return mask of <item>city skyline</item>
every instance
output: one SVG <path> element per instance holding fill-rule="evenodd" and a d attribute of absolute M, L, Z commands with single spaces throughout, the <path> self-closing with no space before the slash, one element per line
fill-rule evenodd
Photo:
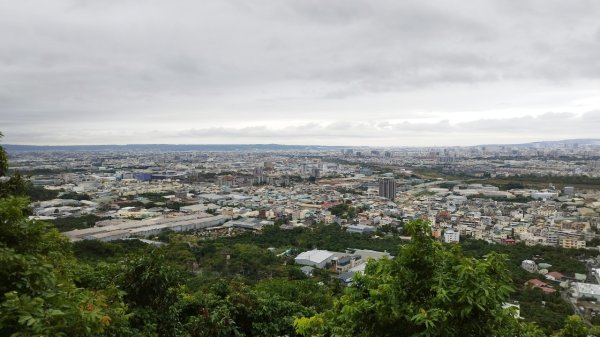
<path fill-rule="evenodd" d="M 0 128 L 4 144 L 54 145 L 105 144 L 269 144 L 355 146 L 456 146 L 490 144 L 510 144 L 579 138 L 596 138 L 600 123 L 600 4 L 592 1 L 449 2 L 417 1 L 401 2 L 333 1 L 326 4 L 314 1 L 282 2 L 277 1 L 200 3 L 189 1 L 135 3 L 128 1 L 95 2 L 66 0 L 49 3 L 40 1 L 0 3 L 0 41 L 4 45 L 0 52 Z"/>

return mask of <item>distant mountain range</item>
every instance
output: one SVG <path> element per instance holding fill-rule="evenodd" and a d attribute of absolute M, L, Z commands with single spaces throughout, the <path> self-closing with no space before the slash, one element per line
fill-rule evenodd
<path fill-rule="evenodd" d="M 47 146 L 4 144 L 3 147 L 9 152 L 54 152 L 58 151 L 73 152 L 112 152 L 119 151 L 126 152 L 130 151 L 163 152 L 209 151 L 222 152 L 254 152 L 277 151 L 307 151 L 330 150 L 337 150 L 351 148 L 359 149 L 376 148 L 385 148 L 383 147 L 349 146 L 296 145 L 268 144 L 136 144 L 114 145 L 53 145 Z M 596 145 L 600 146 L 600 139 L 566 139 L 568 140 L 549 141 L 545 141 L 517 144 L 482 144 L 476 146 L 500 146 L 523 147 L 548 147 L 582 145 Z"/>
<path fill-rule="evenodd" d="M 553 145 L 576 145 L 574 144 L 583 145 L 600 145 L 600 139 L 568 139 L 570 140 L 553 141 L 549 141 L 537 142 L 531 144 Z"/>
<path fill-rule="evenodd" d="M 528 143 L 514 144 L 492 144 L 478 145 L 481 146 L 501 146 L 506 145 L 504 146 L 519 147 L 551 147 L 562 146 L 585 145 L 600 145 L 600 139 L 566 139 L 568 140 L 546 141 L 532 142 Z"/>

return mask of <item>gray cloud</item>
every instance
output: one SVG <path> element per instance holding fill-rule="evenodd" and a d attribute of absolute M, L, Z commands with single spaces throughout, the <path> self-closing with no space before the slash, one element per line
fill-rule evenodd
<path fill-rule="evenodd" d="M 341 125 L 360 126 L 369 130 L 411 132 L 413 127 L 424 133 L 439 134 L 438 129 L 467 133 L 483 129 L 510 139 L 512 127 L 500 120 L 489 122 L 486 115 L 510 110 L 509 121 L 521 111 L 523 124 L 559 120 L 544 111 L 571 111 L 574 124 L 558 124 L 564 128 L 579 127 L 577 115 L 599 108 L 600 75 L 600 1 L 525 0 L 521 1 L 385 1 L 348 0 L 320 1 L 232 0 L 211 2 L 181 1 L 40 1 L 0 1 L 0 126 L 7 142 L 84 143 L 88 138 L 77 135 L 77 130 L 102 130 L 95 142 L 131 142 L 123 130 L 129 130 L 139 142 L 153 142 L 147 130 L 162 130 L 171 142 L 194 138 L 182 130 L 197 129 L 204 136 L 226 139 L 218 133 L 258 137 L 262 131 L 285 143 L 275 130 L 284 130 L 295 139 L 310 141 L 310 132 L 329 132 L 318 139 L 332 143 L 361 141 L 363 135 Z M 310 130 L 308 137 L 294 136 L 292 130 Z M 593 102 L 581 107 L 573 103 L 583 99 Z M 485 133 L 470 140 L 485 143 Z M 577 135 L 573 128 L 564 132 Z"/>
<path fill-rule="evenodd" d="M 172 131 L 157 129 L 140 131 L 130 130 L 113 131 L 105 129 L 96 129 L 73 131 L 69 133 L 59 132 L 55 135 L 41 135 L 28 130 L 14 134 L 19 139 L 29 139 L 29 143 L 38 144 L 62 144 L 69 143 L 76 139 L 86 139 L 85 144 L 96 144 L 105 139 L 113 139 L 118 136 L 121 141 L 112 143 L 140 143 L 140 139 L 152 139 L 154 143 L 265 143 L 274 142 L 290 144 L 376 145 L 411 146 L 425 145 L 432 146 L 468 145 L 477 144 L 472 138 L 484 140 L 478 144 L 490 143 L 517 143 L 546 140 L 556 140 L 574 138 L 595 138 L 600 127 L 600 109 L 582 114 L 566 113 L 548 113 L 535 117 L 491 118 L 459 123 L 452 123 L 446 120 L 432 123 L 402 122 L 398 123 L 388 122 L 373 123 L 363 122 L 354 123 L 342 122 L 328 124 L 310 123 L 281 127 L 252 126 L 239 128 L 227 127 L 213 127 L 195 128 Z"/>

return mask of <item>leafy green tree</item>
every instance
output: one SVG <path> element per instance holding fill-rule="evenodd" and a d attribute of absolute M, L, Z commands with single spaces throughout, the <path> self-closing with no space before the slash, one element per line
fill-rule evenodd
<path fill-rule="evenodd" d="M 393 259 L 385 259 L 369 264 L 364 275 L 355 276 L 353 284 L 334 305 L 333 309 L 318 315 L 314 318 L 295 321 L 298 333 L 309 333 L 325 336 L 493 336 L 524 335 L 527 329 L 531 330 L 528 335 L 539 334 L 539 329 L 519 323 L 501 307 L 503 302 L 507 300 L 512 289 L 510 277 L 506 270 L 503 256 L 491 252 L 484 260 L 463 257 L 458 246 L 448 247 L 432 239 L 429 224 L 421 219 L 408 224 L 404 227 L 412 237 L 412 242 L 401 247 L 398 256 Z"/>
<path fill-rule="evenodd" d="M 84 193 L 70 192 L 66 192 L 68 193 L 64 193 L 59 197 L 62 199 L 85 200 L 91 200 L 91 198 L 88 194 Z"/>
<path fill-rule="evenodd" d="M 590 327 L 588 331 L 588 336 L 591 337 L 600 337 L 600 326 L 596 325 Z"/>
<path fill-rule="evenodd" d="M 54 190 L 49 190 L 42 187 L 36 186 L 32 186 L 32 185 L 28 183 L 27 186 L 26 193 L 30 200 L 35 202 L 36 201 L 41 201 L 54 199 L 58 196 L 59 192 L 60 191 Z"/>
<path fill-rule="evenodd" d="M 0 177 L 2 177 L 6 176 L 8 169 L 9 164 L 8 161 L 8 156 L 6 152 L 3 147 L 0 146 Z M 3 136 L 3 135 L 0 131 L 0 140 Z"/>
<path fill-rule="evenodd" d="M 561 298 L 559 293 L 548 294 L 537 288 L 524 287 L 519 289 L 513 294 L 511 299 L 519 301 L 520 307 L 520 314 L 528 321 L 537 323 L 546 333 L 550 334 L 560 329 L 564 324 L 564 319 L 573 313 L 571 304 Z M 532 278 L 530 273 L 525 279 Z"/>
<path fill-rule="evenodd" d="M 578 316 L 574 315 L 566 318 L 564 327 L 554 336 L 558 337 L 587 337 L 590 329 L 583 320 Z"/>
<path fill-rule="evenodd" d="M 255 285 L 254 290 L 271 296 L 275 296 L 288 301 L 300 304 L 315 311 L 321 311 L 330 308 L 332 304 L 332 297 L 331 290 L 311 279 L 293 280 L 289 280 L 281 278 L 275 278 L 262 281 Z"/>
<path fill-rule="evenodd" d="M 236 301 L 243 296 L 237 296 L 233 294 L 228 283 L 223 280 L 219 280 L 208 289 L 191 294 L 184 295 L 179 303 L 182 318 L 184 318 L 183 327 L 188 334 L 192 337 L 233 336 L 243 336 L 241 322 L 236 319 L 241 312 L 243 316 L 248 316 L 247 305 L 253 301 Z"/>
<path fill-rule="evenodd" d="M 107 219 L 109 218 L 104 218 L 91 214 L 81 216 L 77 217 L 73 217 L 59 218 L 49 221 L 54 224 L 59 231 L 63 232 L 72 230 L 77 229 L 81 229 L 93 227 L 98 221 Z"/>
<path fill-rule="evenodd" d="M 252 336 L 259 337 L 284 336 L 295 336 L 297 335 L 293 327 L 294 320 L 298 317 L 310 315 L 314 312 L 299 304 L 273 295 L 267 292 L 258 293 L 257 309 L 252 312 Z"/>
<path fill-rule="evenodd" d="M 163 251 L 156 249 L 147 254 L 135 255 L 127 258 L 122 264 L 122 268 L 117 276 L 117 283 L 121 289 L 125 291 L 124 299 L 131 307 L 134 314 L 132 321 L 135 326 L 146 328 L 146 333 L 158 336 L 176 336 L 181 329 L 178 309 L 176 305 L 179 299 L 183 277 L 181 271 L 168 262 Z"/>
<path fill-rule="evenodd" d="M 70 243 L 53 228 L 43 222 L 28 220 L 25 211 L 28 205 L 28 199 L 22 196 L 26 182 L 19 176 L 14 180 L 14 175 L 7 183 L 3 180 L 0 198 L 0 273 L 0 336 L 75 336 L 128 335 L 126 308 L 121 299 L 122 293 L 113 287 L 95 291 L 77 288 L 74 282 L 74 271 L 78 269 L 76 260 L 72 256 Z M 6 174 L 7 163 L 4 150 L 0 146 L 0 176 Z"/>
<path fill-rule="evenodd" d="M 29 190 L 30 186 L 29 182 L 19 173 L 15 173 L 9 177 L 7 181 L 0 181 L 0 197 L 15 196 L 19 196 L 27 194 L 28 190 Z"/>

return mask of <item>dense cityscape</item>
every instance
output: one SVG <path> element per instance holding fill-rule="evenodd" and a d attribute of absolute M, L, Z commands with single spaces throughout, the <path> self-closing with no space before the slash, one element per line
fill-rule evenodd
<path fill-rule="evenodd" d="M 426 221 L 432 239 L 448 244 L 468 245 L 474 242 L 484 242 L 492 250 L 514 247 L 554 247 L 575 252 L 576 259 L 584 268 L 571 268 L 552 264 L 552 259 L 542 254 L 532 254 L 510 266 L 526 272 L 523 289 L 538 289 L 547 295 L 560 294 L 571 310 L 589 322 L 600 316 L 600 253 L 600 214 L 600 145 L 594 139 L 530 144 L 439 148 L 306 147 L 265 146 L 259 149 L 229 149 L 225 151 L 179 148 L 141 150 L 129 145 L 119 149 L 65 151 L 59 147 L 48 149 L 7 145 L 10 163 L 9 172 L 26 176 L 31 186 L 30 219 L 51 222 L 72 242 L 140 240 L 150 245 L 164 245 L 178 235 L 210 241 L 260 233 L 274 227 L 284 231 L 332 226 L 351 236 L 358 236 L 372 242 L 365 247 L 350 247 L 337 251 L 314 245 L 307 250 L 299 246 L 268 247 L 278 254 L 291 255 L 298 269 L 308 277 L 315 277 L 315 268 L 326 271 L 329 278 L 345 286 L 353 284 L 353 275 L 364 273 L 370 259 L 392 258 L 397 253 L 386 244 L 377 245 L 378 240 L 411 241 L 404 225 L 419 220 Z M 506 308 L 516 308 L 516 316 L 528 319 L 517 299 L 504 303 Z"/>

